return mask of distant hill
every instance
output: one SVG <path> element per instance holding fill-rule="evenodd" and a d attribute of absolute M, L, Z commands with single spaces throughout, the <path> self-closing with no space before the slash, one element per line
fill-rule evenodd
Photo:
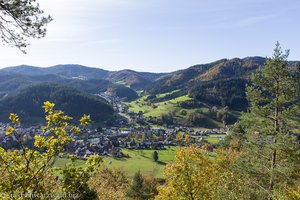
<path fill-rule="evenodd" d="M 63 78 L 59 76 L 53 74 L 39 75 L 23 75 L 15 73 L 9 74 L 4 74 L 0 73 L 0 94 L 8 94 L 10 93 L 26 87 L 32 85 L 43 83 L 55 83 L 71 87 L 78 90 L 92 94 L 100 93 L 101 92 L 106 92 L 107 88 L 112 87 L 117 84 L 115 84 L 109 81 L 104 79 L 75 79 Z M 130 92 L 135 92 L 129 88 L 127 89 L 132 91 Z M 1 95 L 0 98 L 1 100 Z"/>
<path fill-rule="evenodd" d="M 171 91 L 177 89 L 182 89 L 202 81 L 208 81 L 224 79 L 229 78 L 237 78 L 241 77 L 245 78 L 257 68 L 263 66 L 265 62 L 265 58 L 259 57 L 248 57 L 243 59 L 236 58 L 232 59 L 223 59 L 207 64 L 195 65 L 186 69 L 173 72 L 164 77 L 159 80 L 148 86 L 147 91 L 152 94 L 162 93 Z"/>
<path fill-rule="evenodd" d="M 0 101 L 0 111 L 1 109 L 0 117 L 1 121 L 7 121 L 9 113 L 13 112 L 18 113 L 22 121 L 26 123 L 37 123 L 42 121 L 44 114 L 42 107 L 43 103 L 48 100 L 56 104 L 56 109 L 62 109 L 67 114 L 75 118 L 73 120 L 77 120 L 84 114 L 90 114 L 93 121 L 96 122 L 103 122 L 113 117 L 113 110 L 111 106 L 103 99 L 99 97 L 93 95 L 89 95 L 74 89 L 56 84 L 40 84 L 36 85 L 27 87 L 7 96 Z"/>
<path fill-rule="evenodd" d="M 8 67 L 4 68 L 0 70 L 0 74 L 12 74 L 17 75 L 15 74 L 31 76 L 51 75 L 55 75 L 65 79 L 77 79 L 81 80 L 98 79 L 105 79 L 111 82 L 116 83 L 123 84 L 131 87 L 135 89 L 139 89 L 143 88 L 153 82 L 158 78 L 165 74 L 160 73 L 137 72 L 132 70 L 110 71 L 104 70 L 99 68 L 95 68 L 78 65 L 58 65 L 44 68 L 25 65 L 20 65 L 22 66 Z"/>
<path fill-rule="evenodd" d="M 108 71 L 99 68 L 95 68 L 79 65 L 75 65 L 71 64 L 69 65 L 54 65 L 56 66 L 41 68 L 43 67 L 37 67 L 25 65 L 18 66 L 12 67 L 8 67 L 1 70 L 7 72 L 20 74 L 25 75 L 46 75 L 51 74 L 59 76 L 64 78 L 68 78 L 89 79 L 104 78 L 108 75 Z"/>
<path fill-rule="evenodd" d="M 116 83 L 120 83 L 126 85 L 127 85 L 135 89 L 141 89 L 153 82 L 163 74 L 148 73 L 142 72 L 138 72 L 131 70 L 120 70 L 122 71 L 110 72 L 108 77 L 106 79 Z"/>
<path fill-rule="evenodd" d="M 180 91 L 167 96 L 164 98 L 175 98 L 187 93 L 193 99 L 211 106 L 219 106 L 223 107 L 227 106 L 231 109 L 238 110 L 245 110 L 247 107 L 247 103 L 245 93 L 245 88 L 249 78 L 249 75 L 258 68 L 263 66 L 266 60 L 261 57 L 247 57 L 242 59 L 238 58 L 228 59 L 222 59 L 211 63 L 205 64 L 195 65 L 186 69 L 177 71 L 169 74 L 155 82 L 149 85 L 146 89 L 147 92 L 153 95 L 170 92 L 175 90 Z"/>
<path fill-rule="evenodd" d="M 174 99 L 181 96 L 187 95 L 200 102 L 204 102 L 209 106 L 217 105 L 222 107 L 227 106 L 231 109 L 242 110 L 246 110 L 245 87 L 249 81 L 249 75 L 258 68 L 263 66 L 266 60 L 264 57 L 253 57 L 226 59 L 222 59 L 211 63 L 194 65 L 186 69 L 168 73 L 159 73 L 137 72 L 129 69 L 117 71 L 109 71 L 97 68 L 93 68 L 80 65 L 58 65 L 46 68 L 36 67 L 23 65 L 14 67 L 8 67 L 0 70 L 0 99 L 4 97 L 11 92 L 16 91 L 28 86 L 43 83 L 58 83 L 88 93 L 93 94 L 106 91 L 108 90 L 122 98 L 129 100 L 136 99 L 136 90 L 143 90 L 143 95 L 146 94 L 153 96 L 165 93 L 170 93 L 162 98 L 152 99 L 152 102 L 157 102 Z M 299 61 L 291 61 L 289 65 L 294 68 Z M 126 86 L 121 88 L 120 84 Z"/>

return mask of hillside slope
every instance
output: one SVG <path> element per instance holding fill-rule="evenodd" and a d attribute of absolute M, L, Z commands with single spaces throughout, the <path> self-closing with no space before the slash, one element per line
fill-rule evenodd
<path fill-rule="evenodd" d="M 0 75 L 3 74 L 30 76 L 55 75 L 61 78 L 68 79 L 78 79 L 82 80 L 97 79 L 105 79 L 111 82 L 116 83 L 123 84 L 131 87 L 135 89 L 139 89 L 143 88 L 153 82 L 158 78 L 166 74 L 160 73 L 138 72 L 131 70 L 109 71 L 98 68 L 94 68 L 80 65 L 69 64 L 67 65 L 57 65 L 50 67 L 37 67 L 25 65 L 18 66 L 12 67 L 7 67 L 0 70 Z"/>
<path fill-rule="evenodd" d="M 36 123 L 41 122 L 44 115 L 42 107 L 44 101 L 50 101 L 56 104 L 56 109 L 62 109 L 67 114 L 75 118 L 73 120 L 77 120 L 84 114 L 90 114 L 93 121 L 96 122 L 103 122 L 108 119 L 112 118 L 113 114 L 113 110 L 111 106 L 103 99 L 95 96 L 86 94 L 74 89 L 67 87 L 55 84 L 40 84 L 38 85 L 30 86 L 7 96 L 0 101 L 0 111 L 1 109 L 0 117 L 1 121 L 7 121 L 8 113 L 14 112 L 18 114 L 23 122 L 28 123 Z"/>
<path fill-rule="evenodd" d="M 224 79 L 229 78 L 245 78 L 257 68 L 263 66 L 265 62 L 265 58 L 259 57 L 248 57 L 241 59 L 237 58 L 229 59 L 222 59 L 211 63 L 198 65 L 193 66 L 186 69 L 177 71 L 172 73 L 165 77 L 155 82 L 147 87 L 147 91 L 152 94 L 155 94 L 169 92 L 178 89 L 183 89 L 188 87 L 192 87 L 193 85 L 203 81 L 208 81 Z"/>

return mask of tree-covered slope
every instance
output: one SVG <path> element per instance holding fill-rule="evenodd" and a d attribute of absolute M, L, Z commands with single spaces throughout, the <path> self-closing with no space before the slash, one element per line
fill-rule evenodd
<path fill-rule="evenodd" d="M 229 59 L 222 59 L 211 63 L 198 65 L 193 66 L 186 69 L 177 71 L 170 74 L 160 79 L 147 87 L 147 91 L 152 94 L 155 94 L 169 92 L 178 89 L 187 89 L 190 87 L 192 87 L 202 81 L 211 81 L 223 79 L 234 78 L 245 78 L 259 67 L 265 63 L 265 58 L 259 57 L 247 57 L 242 59 L 237 58 Z"/>
<path fill-rule="evenodd" d="M 41 110 L 44 101 L 50 101 L 56 104 L 56 108 L 64 110 L 67 115 L 73 116 L 76 121 L 84 114 L 90 114 L 93 121 L 96 122 L 102 122 L 112 117 L 113 113 L 113 109 L 104 99 L 91 95 L 86 94 L 74 89 L 67 87 L 55 84 L 37 84 L 39 85 L 30 86 L 7 96 L 0 101 L 0 108 L 1 112 L 0 117 L 1 121 L 7 121 L 8 114 L 12 112 L 18 113 L 20 117 L 23 122 L 30 123 L 39 122 L 45 114 Z"/>
<path fill-rule="evenodd" d="M 138 94 L 133 90 L 123 85 L 113 85 L 107 89 L 107 92 L 120 98 L 125 100 L 126 101 L 130 101 L 134 100 L 138 98 Z"/>
<path fill-rule="evenodd" d="M 116 83 L 120 83 L 131 87 L 135 89 L 139 89 L 143 88 L 153 82 L 157 79 L 166 74 L 160 73 L 138 72 L 131 70 L 109 71 L 98 68 L 94 68 L 80 65 L 68 64 L 64 65 L 57 65 L 50 67 L 37 67 L 25 65 L 16 66 L 12 67 L 7 67 L 1 70 L 0 69 L 0 74 L 8 74 L 32 76 L 51 75 L 55 75 L 61 78 L 68 79 L 79 79 L 83 80 L 96 79 L 105 79 L 111 82 Z"/>

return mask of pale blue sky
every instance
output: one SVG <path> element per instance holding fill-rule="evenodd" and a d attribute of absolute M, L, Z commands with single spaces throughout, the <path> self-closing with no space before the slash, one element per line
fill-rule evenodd
<path fill-rule="evenodd" d="M 166 72 L 186 68 L 192 65 L 206 63 L 225 58 L 253 56 L 270 56 L 277 40 L 281 43 L 283 47 L 291 50 L 289 60 L 300 60 L 300 0 L 39 0 L 43 10 L 51 15 L 54 19 L 48 27 L 48 33 L 46 38 L 39 40 L 31 40 L 31 46 L 27 49 L 28 54 L 24 55 L 16 49 L 0 45 L 0 67 L 24 64 L 44 67 L 59 64 L 79 64 L 111 70 L 118 70 L 128 68 L 139 71 Z"/>

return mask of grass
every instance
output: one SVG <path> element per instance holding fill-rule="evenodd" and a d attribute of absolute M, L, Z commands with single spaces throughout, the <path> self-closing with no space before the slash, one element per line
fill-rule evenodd
<path fill-rule="evenodd" d="M 179 147 L 171 147 L 164 150 L 158 150 L 159 162 L 154 162 L 152 155 L 155 150 L 137 150 L 121 149 L 125 155 L 129 155 L 129 158 L 115 159 L 111 157 L 105 157 L 103 165 L 109 168 L 120 168 L 124 170 L 128 176 L 132 177 L 139 169 L 143 175 L 148 176 L 153 176 L 159 178 L 163 178 L 163 170 L 166 164 L 174 159 L 175 154 Z M 55 167 L 64 167 L 67 162 L 71 162 L 67 159 L 63 158 L 58 158 L 56 164 L 55 162 Z M 78 166 L 84 166 L 85 162 L 81 160 L 77 160 L 75 164 Z"/>
<path fill-rule="evenodd" d="M 179 107 L 178 108 L 177 103 L 193 99 L 185 95 L 172 99 L 172 100 L 155 103 L 152 104 L 146 101 L 146 100 L 148 96 L 144 96 L 135 101 L 128 103 L 130 112 L 138 113 L 139 111 L 143 112 L 145 116 L 159 117 L 163 114 L 167 114 L 173 111 L 178 111 L 183 109 Z M 162 96 L 167 95 L 167 93 L 163 94 L 159 94 Z"/>
<path fill-rule="evenodd" d="M 209 134 L 209 136 L 205 138 L 206 141 L 213 144 L 218 144 L 220 142 L 219 137 L 223 137 L 227 135 L 225 134 Z"/>
<path fill-rule="evenodd" d="M 172 113 L 177 122 L 180 122 L 180 124 L 187 124 L 187 121 L 189 114 L 195 112 L 196 110 L 201 112 L 205 118 L 205 123 L 204 121 L 203 127 L 210 128 L 219 128 L 224 126 L 222 122 L 212 115 L 210 111 L 209 105 L 202 103 L 202 107 L 192 108 L 194 109 L 188 109 L 180 107 L 179 104 L 181 102 L 192 100 L 188 95 L 184 95 L 173 99 L 155 103 L 151 103 L 150 101 L 147 101 L 148 96 L 143 96 L 135 101 L 126 104 L 129 106 L 129 112 L 137 113 L 142 111 L 144 116 L 149 117 L 159 117 L 163 115 L 163 114 L 167 114 Z M 157 95 L 155 99 L 159 99 L 164 97 L 177 91 L 177 90 L 171 92 Z M 232 113 L 237 119 L 242 113 L 237 111 L 232 111 Z M 201 123 L 198 127 L 201 128 Z"/>
<path fill-rule="evenodd" d="M 57 158 L 56 163 L 55 161 L 54 167 L 64 168 L 66 165 L 66 164 L 71 162 L 69 159 L 65 158 Z M 85 164 L 85 161 L 78 159 L 75 161 L 75 165 L 79 167 L 82 166 L 86 165 Z"/>
<path fill-rule="evenodd" d="M 206 140 L 206 141 L 213 144 L 218 144 L 220 140 L 218 139 L 220 138 L 212 137 L 208 137 L 204 139 Z"/>
<path fill-rule="evenodd" d="M 181 91 L 178 89 L 179 90 L 175 90 L 170 92 L 159 94 L 155 97 L 159 98 L 163 98 L 167 96 L 168 95 L 172 94 L 176 92 L 177 92 Z"/>

